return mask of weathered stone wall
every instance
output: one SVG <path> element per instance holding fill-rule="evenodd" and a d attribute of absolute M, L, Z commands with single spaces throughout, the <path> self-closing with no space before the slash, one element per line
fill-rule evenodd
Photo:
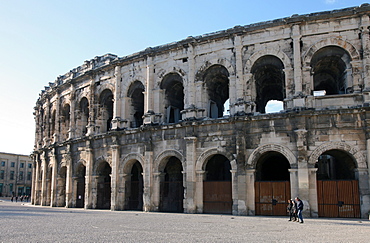
<path fill-rule="evenodd" d="M 266 163 L 287 163 L 291 197 L 300 196 L 305 202 L 305 214 L 315 217 L 320 216 L 317 186 L 320 172 L 321 155 L 329 156 L 333 160 L 341 161 L 359 183 L 359 198 L 362 218 L 370 209 L 368 153 L 369 76 L 370 6 L 364 6 L 330 12 L 296 16 L 247 26 L 237 26 L 231 29 L 197 37 L 190 37 L 182 41 L 148 49 L 130 56 L 120 58 L 111 54 L 95 58 L 61 76 L 42 91 L 35 107 L 36 132 L 34 156 L 35 167 L 34 171 L 33 204 L 74 207 L 97 208 L 108 207 L 113 210 L 123 210 L 131 207 L 135 177 L 143 187 L 138 204 L 140 209 L 148 211 L 166 211 L 162 203 L 171 189 L 164 189 L 170 174 L 172 160 L 181 161 L 182 183 L 184 190 L 181 206 L 186 213 L 202 213 L 208 210 L 204 196 L 203 186 L 212 170 L 213 158 L 224 158 L 231 174 L 231 207 L 232 214 L 249 215 L 258 214 L 254 183 L 264 177 Z M 269 100 L 283 101 L 284 111 L 266 114 L 265 107 Z M 327 95 L 315 96 L 314 91 L 326 90 Z M 327 175 L 343 173 L 332 169 Z M 229 104 L 227 114 L 223 112 L 225 104 Z M 139 174 L 133 170 L 138 162 Z M 268 172 L 269 176 L 275 177 L 274 172 Z M 338 176 L 330 179 L 345 179 Z"/>

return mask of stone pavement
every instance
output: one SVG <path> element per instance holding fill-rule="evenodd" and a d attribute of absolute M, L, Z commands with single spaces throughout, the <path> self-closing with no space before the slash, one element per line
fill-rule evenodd
<path fill-rule="evenodd" d="M 25 203 L 12 203 L 3 199 L 0 203 L 0 242 L 296 242 L 370 242 L 370 221 L 357 219 L 329 219 L 323 218 L 315 219 L 307 218 L 304 224 L 289 222 L 287 217 L 239 216 L 225 215 L 195 214 L 151 213 L 128 211 L 89 210 L 66 208 L 56 208 L 35 206 Z"/>

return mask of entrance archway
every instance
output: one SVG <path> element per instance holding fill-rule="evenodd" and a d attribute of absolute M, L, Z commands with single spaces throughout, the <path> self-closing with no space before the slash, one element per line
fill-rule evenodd
<path fill-rule="evenodd" d="M 347 218 L 360 217 L 361 213 L 360 208 L 360 199 L 358 182 L 355 178 L 355 174 L 356 164 L 354 158 L 346 152 L 334 149 L 325 152 L 319 156 L 318 162 L 314 165 L 317 169 L 317 183 L 318 205 L 319 207 L 318 212 L 320 217 L 340 217 Z"/>
<path fill-rule="evenodd" d="M 183 170 L 181 161 L 173 156 L 168 159 L 168 161 L 164 170 L 164 179 L 161 183 L 161 189 L 160 198 L 161 198 L 159 210 L 163 212 L 175 212 L 182 213 L 183 211 L 184 188 L 183 185 L 183 177 L 182 170 Z"/>
<path fill-rule="evenodd" d="M 110 175 L 111 173 L 111 169 L 110 165 L 106 162 L 102 162 L 99 166 L 97 170 L 97 179 L 96 177 L 97 183 L 97 201 L 96 208 L 99 209 L 110 209 L 111 203 L 111 179 Z"/>
<path fill-rule="evenodd" d="M 76 208 L 82 208 L 84 207 L 85 191 L 85 182 L 86 168 L 84 165 L 80 164 L 77 170 L 76 177 L 77 182 L 76 201 Z"/>
<path fill-rule="evenodd" d="M 286 203 L 289 198 L 290 200 L 290 176 L 289 172 L 290 166 L 289 162 L 286 157 L 278 152 L 274 152 L 270 151 L 263 154 L 259 159 L 256 166 L 255 198 L 256 210 L 256 215 L 286 215 Z"/>
<path fill-rule="evenodd" d="M 137 210 L 141 211 L 143 208 L 143 174 L 142 176 L 143 170 L 141 165 L 137 160 L 133 165 L 131 171 L 131 180 L 126 181 L 126 209 L 129 210 Z"/>
<path fill-rule="evenodd" d="M 205 179 L 203 182 L 203 212 L 207 213 L 232 214 L 232 198 L 231 169 L 230 161 L 224 156 L 219 154 L 215 154 L 208 161 L 206 165 L 206 172 Z"/>

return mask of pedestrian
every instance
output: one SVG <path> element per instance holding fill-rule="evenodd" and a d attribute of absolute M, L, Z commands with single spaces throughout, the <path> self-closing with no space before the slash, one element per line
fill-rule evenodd
<path fill-rule="evenodd" d="M 18 196 L 15 196 L 15 202 L 19 201 L 18 200 Z"/>
<path fill-rule="evenodd" d="M 11 202 L 13 202 L 13 195 L 11 198 Z"/>
<path fill-rule="evenodd" d="M 295 210 L 295 205 L 293 199 L 288 199 L 288 202 L 287 211 L 289 215 L 289 221 L 296 221 Z"/>
<path fill-rule="evenodd" d="M 295 200 L 296 200 L 297 208 L 297 215 L 300 223 L 303 223 L 303 221 L 304 223 L 302 214 L 303 208 L 303 201 L 301 201 L 299 197 L 296 197 Z"/>

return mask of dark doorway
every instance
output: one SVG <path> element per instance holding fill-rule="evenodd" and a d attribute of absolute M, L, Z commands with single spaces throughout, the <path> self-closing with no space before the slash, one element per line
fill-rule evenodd
<path fill-rule="evenodd" d="M 217 154 L 211 157 L 208 161 L 206 167 L 206 171 L 205 180 L 203 183 L 203 213 L 232 214 L 232 196 L 231 173 L 231 167 L 230 162 L 225 156 Z"/>
<path fill-rule="evenodd" d="M 182 163 L 178 158 L 174 157 L 170 157 L 168 161 L 164 170 L 164 180 L 161 184 L 161 194 L 160 211 L 165 212 L 175 212 L 182 213 L 183 209 L 184 189 L 183 184 Z"/>
<path fill-rule="evenodd" d="M 77 176 L 77 182 L 76 201 L 76 208 L 82 208 L 84 207 L 85 191 L 85 183 L 86 167 L 82 165 L 81 164 L 78 168 L 76 176 Z"/>
<path fill-rule="evenodd" d="M 102 162 L 104 163 L 101 163 L 97 171 L 97 203 L 96 208 L 99 209 L 110 209 L 111 203 L 111 179 L 110 175 L 111 173 L 111 169 L 110 165 L 106 162 Z"/>
<path fill-rule="evenodd" d="M 143 208 L 143 174 L 142 176 L 143 170 L 141 165 L 137 160 L 133 165 L 131 171 L 131 180 L 127 181 L 126 184 L 126 209 L 129 210 L 137 210 L 141 211 Z"/>
<path fill-rule="evenodd" d="M 287 200 L 291 198 L 290 187 L 290 176 L 289 171 L 290 165 L 287 159 L 281 154 L 277 152 L 267 152 L 261 156 L 257 163 L 256 170 L 255 195 L 256 215 L 272 215 L 276 216 L 281 215 L 286 215 L 286 206 Z"/>

